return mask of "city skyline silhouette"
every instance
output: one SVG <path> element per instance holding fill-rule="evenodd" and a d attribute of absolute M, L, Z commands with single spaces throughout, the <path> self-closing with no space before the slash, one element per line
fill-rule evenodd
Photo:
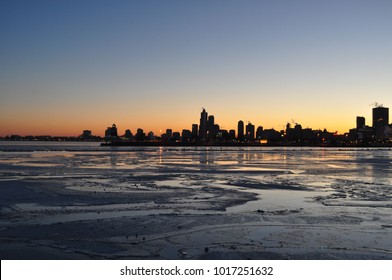
<path fill-rule="evenodd" d="M 204 106 L 201 110 L 199 123 L 193 123 L 191 129 L 182 129 L 182 132 L 174 131 L 170 128 L 167 128 L 165 133 L 156 136 L 151 130 L 147 135 L 142 128 L 138 128 L 135 136 L 128 128 L 123 136 L 118 133 L 117 126 L 114 124 L 106 129 L 103 145 L 131 145 L 144 143 L 148 145 L 152 144 L 165 145 L 185 144 L 198 145 L 228 145 L 247 144 L 252 145 L 267 144 L 278 145 L 282 144 L 297 145 L 339 146 L 374 145 L 390 145 L 392 137 L 392 124 L 389 123 L 389 108 L 385 107 L 381 104 L 374 104 L 378 106 L 372 109 L 372 126 L 366 125 L 366 118 L 362 116 L 356 116 L 356 127 L 350 129 L 349 133 L 340 134 L 324 130 L 308 128 L 303 128 L 301 124 L 297 123 L 287 123 L 285 129 L 281 130 L 276 130 L 272 128 L 266 129 L 260 125 L 255 125 L 249 121 L 245 124 L 242 120 L 238 120 L 237 129 L 224 129 L 220 127 L 219 123 L 215 122 L 215 115 L 209 115 Z"/>
<path fill-rule="evenodd" d="M 260 124 L 255 124 L 249 121 L 238 120 L 236 128 L 227 129 L 219 125 L 214 115 L 208 113 L 203 106 L 198 123 L 193 123 L 180 130 L 173 130 L 170 126 L 156 134 L 152 131 L 146 131 L 140 126 L 133 132 L 128 127 L 122 134 L 115 122 L 105 130 L 104 137 L 95 134 L 90 130 L 85 128 L 79 136 L 73 136 L 29 135 L 25 136 L 17 135 L 9 135 L 0 138 L 0 140 L 61 141 L 101 141 L 104 146 L 130 145 L 137 145 L 158 146 L 162 145 L 175 146 L 190 145 L 194 146 L 203 145 L 266 145 L 321 146 L 390 146 L 392 137 L 392 126 L 389 122 L 389 108 L 375 102 L 372 112 L 371 126 L 366 122 L 366 118 L 362 116 L 356 116 L 356 126 L 352 128 L 348 132 L 341 134 L 323 129 L 316 129 L 303 126 L 292 119 L 291 122 L 287 122 L 284 129 L 278 130 L 264 127 Z"/>

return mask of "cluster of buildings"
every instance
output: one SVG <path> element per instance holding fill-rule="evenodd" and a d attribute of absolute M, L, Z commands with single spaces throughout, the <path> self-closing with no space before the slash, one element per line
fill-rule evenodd
<path fill-rule="evenodd" d="M 366 125 L 366 121 L 364 117 L 358 116 L 356 120 L 356 128 L 351 129 L 348 135 L 348 139 L 352 142 L 366 144 L 370 144 L 376 142 L 389 142 L 392 138 L 392 124 L 389 123 L 389 108 L 384 107 L 382 105 L 375 107 L 372 111 L 372 127 Z"/>
<path fill-rule="evenodd" d="M 238 121 L 237 128 L 228 130 L 222 128 L 215 120 L 214 115 L 209 115 L 207 111 L 203 108 L 200 117 L 199 123 L 193 124 L 190 129 L 184 129 L 181 131 L 174 131 L 169 128 L 162 135 L 156 135 L 152 132 L 145 133 L 143 129 L 139 128 L 134 135 L 128 128 L 123 135 L 119 135 L 116 125 L 114 124 L 106 129 L 104 137 L 94 136 L 91 130 L 84 130 L 81 135 L 73 137 L 59 137 L 46 135 L 40 136 L 25 136 L 13 135 L 0 138 L 0 140 L 25 141 L 104 141 L 108 145 L 278 145 L 301 146 L 392 146 L 392 124 L 389 123 L 389 109 L 382 106 L 377 106 L 372 109 L 372 126 L 368 126 L 364 117 L 360 116 L 356 117 L 356 127 L 344 134 L 331 133 L 326 130 L 314 130 L 310 128 L 304 128 L 299 124 L 287 123 L 284 130 L 266 129 L 261 126 L 256 126 L 250 122 L 245 123 L 241 120 Z"/>
<path fill-rule="evenodd" d="M 389 122 L 389 109 L 381 106 L 373 108 L 373 123 L 372 127 L 366 126 L 364 117 L 357 117 L 357 127 L 353 129 L 348 133 L 341 135 L 323 130 L 314 130 L 310 128 L 304 128 L 299 124 L 293 125 L 287 122 L 286 129 L 278 131 L 274 129 L 265 129 L 261 126 L 256 126 L 249 121 L 246 125 L 242 120 L 238 121 L 237 130 L 233 129 L 228 130 L 222 129 L 218 123 L 216 123 L 214 115 L 208 115 L 204 107 L 200 115 L 200 120 L 198 124 L 192 124 L 191 129 L 183 129 L 182 132 L 174 131 L 169 128 L 162 135 L 156 136 L 153 132 L 145 133 L 142 128 L 137 129 L 136 134 L 132 134 L 128 128 L 123 136 L 119 136 L 116 125 L 114 124 L 106 129 L 105 134 L 105 139 L 107 143 L 117 144 L 120 143 L 133 143 L 179 145 L 272 145 L 288 145 L 331 146 L 385 145 L 390 145 L 392 138 L 392 126 Z"/>

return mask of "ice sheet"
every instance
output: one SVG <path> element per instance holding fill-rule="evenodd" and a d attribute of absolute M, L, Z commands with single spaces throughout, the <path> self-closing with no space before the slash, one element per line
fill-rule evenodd
<path fill-rule="evenodd" d="M 392 259 L 392 175 L 392 151 L 388 149 L 252 148 L 215 147 L 211 148 L 99 147 L 97 143 L 74 143 L 70 144 L 50 143 L 0 143 L 0 205 L 1 209 L 0 228 L 0 253 L 2 258 L 41 258 L 57 255 L 62 258 L 150 258 L 157 259 L 198 258 L 283 258 Z M 11 247 L 20 251 L 19 255 L 12 252 Z"/>

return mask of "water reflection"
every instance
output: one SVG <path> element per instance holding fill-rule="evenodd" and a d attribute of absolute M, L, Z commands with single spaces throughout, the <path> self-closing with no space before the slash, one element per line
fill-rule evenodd
<path fill-rule="evenodd" d="M 118 153 L 114 151 L 113 150 L 110 154 L 110 163 L 112 168 L 115 168 L 117 166 L 118 160 Z"/>
<path fill-rule="evenodd" d="M 377 184 L 386 184 L 391 185 L 392 181 L 389 175 L 392 166 L 390 154 L 383 151 L 375 151 L 373 152 L 360 152 L 353 154 L 353 165 L 357 178 L 366 178 L 366 182 Z"/>
<path fill-rule="evenodd" d="M 209 151 L 208 149 L 204 151 L 201 151 L 199 154 L 199 163 L 204 164 L 213 164 L 215 160 L 215 152 L 213 151 Z"/>
<path fill-rule="evenodd" d="M 159 147 L 158 152 L 158 158 L 159 164 L 162 164 L 163 162 L 163 147 Z"/>

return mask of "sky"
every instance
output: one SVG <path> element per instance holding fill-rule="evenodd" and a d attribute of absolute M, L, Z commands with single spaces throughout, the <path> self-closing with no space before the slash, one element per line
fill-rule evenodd
<path fill-rule="evenodd" d="M 128 128 L 134 133 L 139 128 L 159 134 L 168 128 L 179 131 L 199 122 L 202 107 L 215 117 L 215 121 L 224 129 L 236 129 L 238 120 L 280 130 L 289 122 L 312 128 L 344 133 L 355 126 L 356 116 L 365 116 L 367 125 L 372 125 L 371 112 L 375 102 L 392 108 L 392 0 L 331 0 L 325 1 L 303 0 L 261 0 L 257 1 L 245 0 L 198 0 L 88 1 L 84 0 L 44 1 L 0 0 L 0 134 L 75 136 L 88 128 L 95 135 L 104 135 L 105 129 L 115 123 L 121 135 Z"/>

